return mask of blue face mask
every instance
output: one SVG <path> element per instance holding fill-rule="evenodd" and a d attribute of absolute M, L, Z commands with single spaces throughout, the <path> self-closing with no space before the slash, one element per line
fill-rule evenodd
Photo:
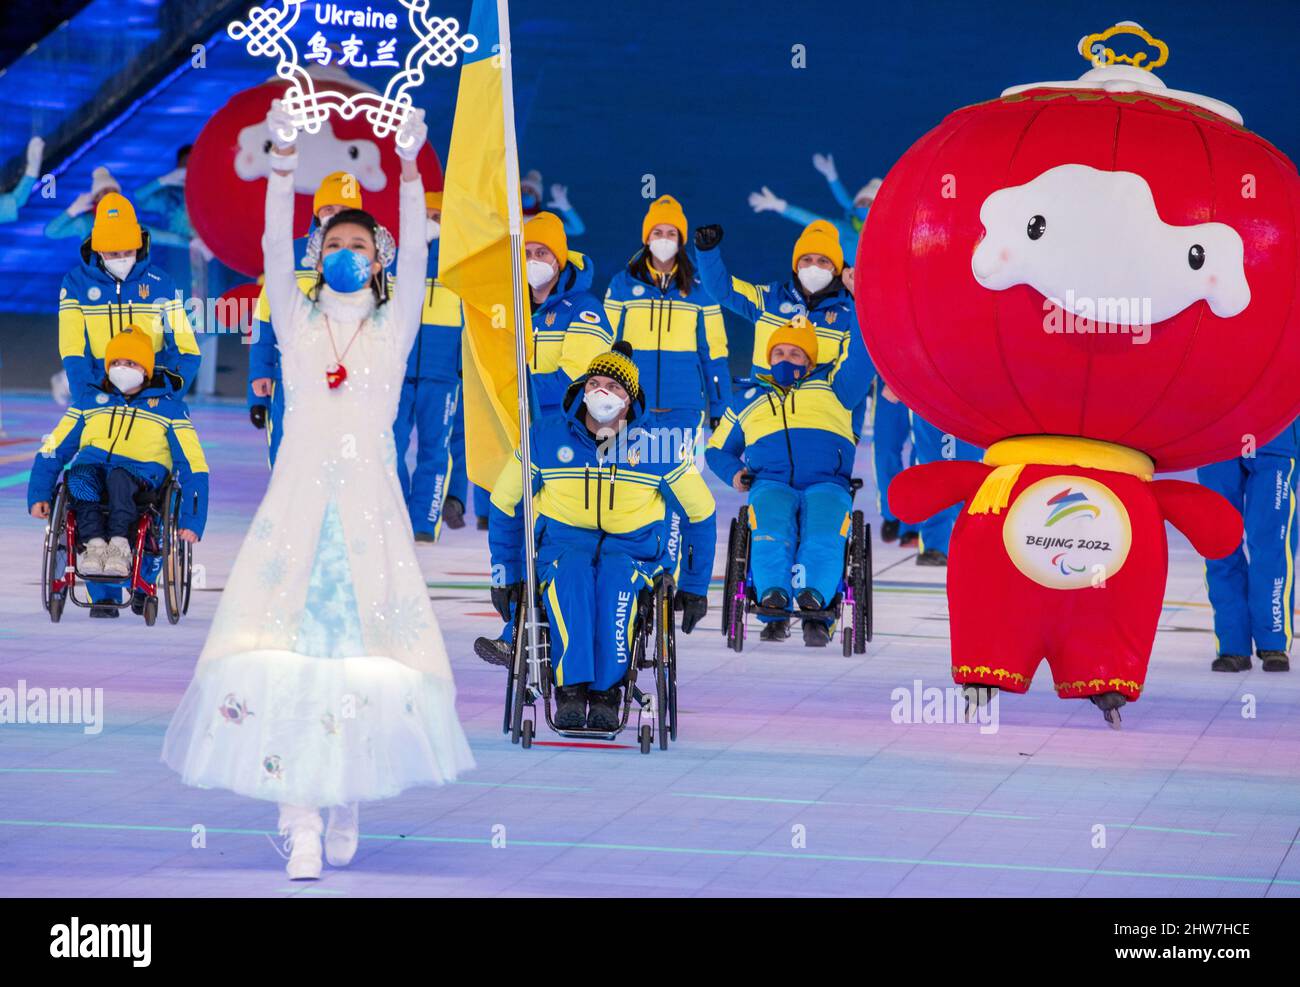
<path fill-rule="evenodd" d="M 335 291 L 342 293 L 350 293 L 366 287 L 371 278 L 371 262 L 364 255 L 349 249 L 340 249 L 325 256 L 322 262 L 322 271 L 326 284 Z"/>
<path fill-rule="evenodd" d="M 805 367 L 787 360 L 783 360 L 771 365 L 772 376 L 776 383 L 783 387 L 789 387 L 806 371 Z"/>

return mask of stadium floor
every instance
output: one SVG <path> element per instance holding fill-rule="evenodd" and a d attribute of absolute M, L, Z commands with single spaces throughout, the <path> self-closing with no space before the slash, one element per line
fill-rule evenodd
<path fill-rule="evenodd" d="M 138 617 L 92 622 L 78 609 L 53 626 L 39 604 L 41 525 L 24 515 L 26 474 L 35 445 L 59 414 L 47 396 L 5 394 L 0 475 L 0 685 L 103 688 L 106 724 L 96 736 L 77 725 L 0 724 L 0 896 L 266 896 L 819 895 L 1300 896 L 1300 676 L 1252 671 L 1236 677 L 1209 672 L 1214 643 L 1199 559 L 1171 528 L 1171 573 L 1145 699 L 1125 709 L 1124 730 L 1111 731 L 1088 702 L 1057 700 L 1043 668 L 1028 696 L 1003 699 L 995 733 L 967 723 L 895 723 L 893 690 L 949 686 L 943 571 L 916 567 L 913 552 L 875 543 L 876 635 L 866 655 L 845 660 L 837 648 L 809 651 L 796 637 L 779 645 L 750 640 L 742 656 L 727 650 L 719 630 L 717 581 L 703 627 L 679 640 L 681 730 L 678 745 L 642 757 L 632 741 L 611 749 L 512 746 L 500 731 L 503 672 L 474 658 L 470 642 L 500 626 L 488 603 L 486 537 L 470 525 L 419 551 L 459 685 L 459 709 L 479 767 L 455 784 L 362 807 L 362 845 L 348 870 L 327 867 L 320 882 L 291 884 L 272 844 L 274 807 L 224 792 L 188 789 L 158 760 L 164 730 L 189 678 L 231 562 L 266 481 L 262 438 L 235 403 L 198 404 L 193 414 L 215 475 L 208 534 L 195 553 L 206 580 L 181 624 L 146 627 Z M 740 497 L 723 488 L 718 491 L 721 534 Z"/>

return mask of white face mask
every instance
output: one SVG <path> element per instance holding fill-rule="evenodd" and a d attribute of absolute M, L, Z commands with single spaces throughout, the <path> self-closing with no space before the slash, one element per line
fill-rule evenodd
<path fill-rule="evenodd" d="M 433 240 L 438 239 L 440 234 L 440 222 L 432 219 L 426 219 L 426 241 L 431 244 Z"/>
<path fill-rule="evenodd" d="M 828 286 L 834 277 L 832 270 L 812 265 L 810 265 L 798 270 L 797 275 L 801 284 L 809 294 L 815 294 Z"/>
<path fill-rule="evenodd" d="M 605 424 L 615 419 L 627 405 L 626 399 L 622 398 L 603 388 L 585 393 L 584 400 L 589 413 L 599 424 Z"/>
<path fill-rule="evenodd" d="M 528 260 L 526 267 L 526 274 L 529 285 L 536 290 L 545 286 L 555 277 L 556 269 L 552 264 L 539 260 Z"/>
<path fill-rule="evenodd" d="M 667 262 L 677 255 L 680 245 L 674 240 L 661 237 L 649 241 L 648 247 L 653 256 L 661 262 Z"/>
<path fill-rule="evenodd" d="M 135 367 L 115 366 L 110 368 L 107 375 L 111 383 L 121 391 L 125 392 L 133 390 L 144 383 L 144 373 Z"/>
<path fill-rule="evenodd" d="M 136 262 L 135 256 L 114 259 L 104 258 L 101 256 L 105 269 L 119 281 L 124 280 L 130 273 Z"/>

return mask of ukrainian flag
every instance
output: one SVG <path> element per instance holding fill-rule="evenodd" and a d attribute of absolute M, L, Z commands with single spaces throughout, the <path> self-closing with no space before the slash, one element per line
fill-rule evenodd
<path fill-rule="evenodd" d="M 518 167 L 513 118 L 506 120 L 506 106 L 513 112 L 509 61 L 500 54 L 508 50 L 509 26 L 506 0 L 474 0 L 468 30 L 479 39 L 477 47 L 463 62 L 446 169 L 440 243 L 440 280 L 463 300 L 466 319 L 463 340 L 463 394 L 466 434 L 466 465 L 470 481 L 489 490 L 519 442 L 519 384 L 517 377 L 515 308 L 507 188 L 514 186 L 513 206 L 518 211 Z M 531 322 L 525 307 L 525 346 L 531 359 Z M 507 20 L 502 32 L 498 12 Z"/>

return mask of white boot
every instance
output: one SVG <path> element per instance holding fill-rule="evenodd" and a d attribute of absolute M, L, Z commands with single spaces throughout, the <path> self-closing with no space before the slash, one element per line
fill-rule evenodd
<path fill-rule="evenodd" d="M 328 825 L 325 838 L 326 858 L 331 865 L 338 867 L 347 866 L 351 861 L 358 847 L 359 833 L 359 807 L 357 803 L 350 803 L 346 805 L 331 807 L 328 816 Z"/>
<path fill-rule="evenodd" d="M 103 574 L 107 576 L 119 576 L 124 577 L 130 575 L 133 561 L 133 556 L 129 541 L 124 537 L 118 536 L 111 539 L 103 556 Z"/>
<path fill-rule="evenodd" d="M 289 854 L 286 870 L 291 880 L 314 880 L 320 877 L 322 862 L 321 834 L 323 827 L 319 809 L 280 804 L 279 829 L 281 835 L 286 837 L 284 848 Z"/>
<path fill-rule="evenodd" d="M 103 538 L 92 538 L 85 544 L 83 552 L 78 555 L 76 564 L 77 570 L 82 576 L 95 576 L 102 575 L 104 571 L 105 554 L 109 545 Z"/>

